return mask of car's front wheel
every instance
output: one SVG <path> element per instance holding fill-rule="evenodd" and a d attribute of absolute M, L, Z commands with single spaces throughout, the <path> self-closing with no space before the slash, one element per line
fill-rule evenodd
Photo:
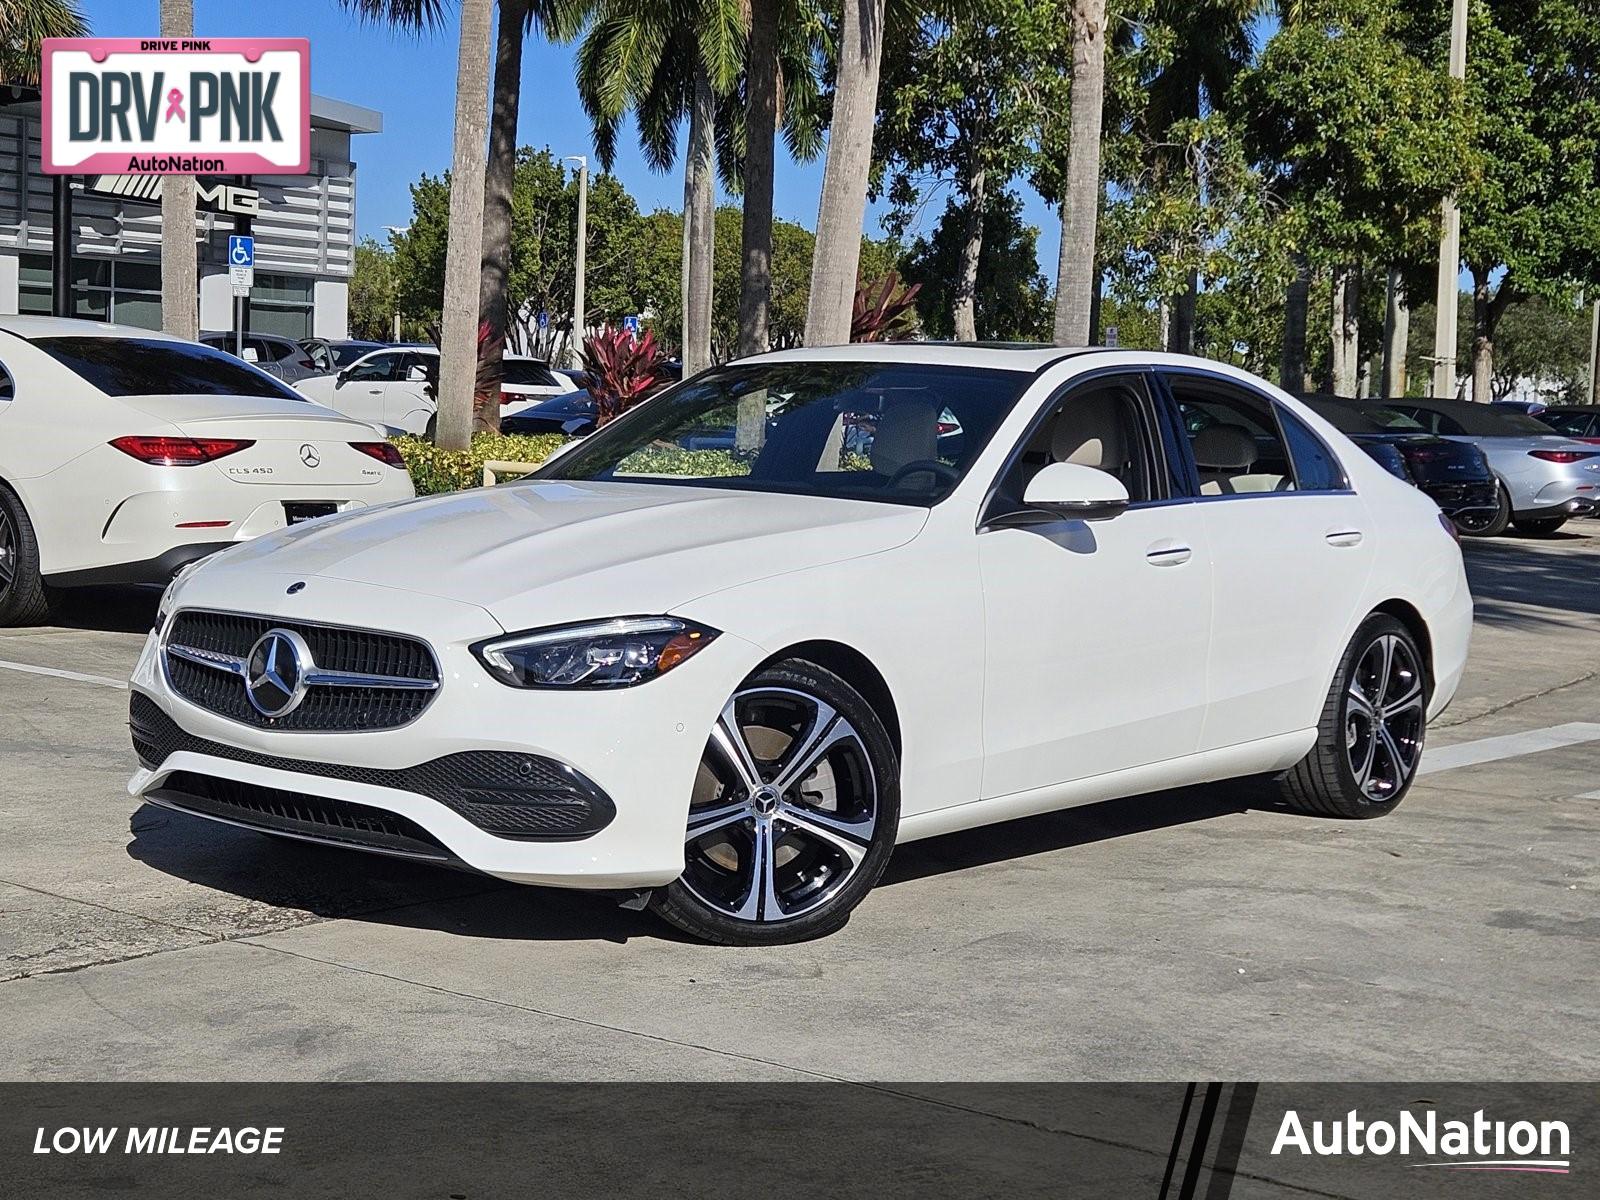
<path fill-rule="evenodd" d="M 739 688 L 725 706 L 708 740 L 692 793 L 685 838 L 685 873 L 653 894 L 650 907 L 677 927 L 704 940 L 730 944 L 774 944 L 805 940 L 836 931 L 879 879 L 891 855 L 899 818 L 898 759 L 882 721 L 863 697 L 842 678 L 816 664 L 791 658 L 760 671 Z"/>
<path fill-rule="evenodd" d="M 1362 623 L 1342 656 L 1321 715 L 1316 743 L 1306 757 L 1279 780 L 1281 797 L 1293 807 L 1314 815 L 1362 819 L 1384 816 L 1398 806 L 1412 784 L 1420 761 L 1426 729 L 1427 683 L 1423 655 L 1409 630 L 1392 616 L 1376 612 Z"/>

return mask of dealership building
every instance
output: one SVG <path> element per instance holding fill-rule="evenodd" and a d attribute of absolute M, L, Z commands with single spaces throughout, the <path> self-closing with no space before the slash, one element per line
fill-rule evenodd
<path fill-rule="evenodd" d="M 291 336 L 341 338 L 348 334 L 348 286 L 354 260 L 356 183 L 352 137 L 382 131 L 381 113 L 313 94 L 310 107 L 311 166 L 306 176 L 200 177 L 196 230 L 199 264 L 199 317 L 202 330 L 231 329 L 234 314 L 226 256 L 227 235 L 248 230 L 255 237 L 256 265 L 248 322 L 252 330 Z M 71 176 L 71 281 L 73 315 L 155 329 L 161 325 L 161 176 L 97 175 Z M 0 92 L 0 314 L 53 312 L 52 280 L 54 179 L 41 171 L 41 114 L 37 93 Z"/>

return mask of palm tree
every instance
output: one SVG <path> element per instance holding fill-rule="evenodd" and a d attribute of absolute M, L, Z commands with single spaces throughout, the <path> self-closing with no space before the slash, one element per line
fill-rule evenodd
<path fill-rule="evenodd" d="M 161 278 L 162 300 L 162 327 L 167 332 L 192 341 L 198 338 L 198 258 L 195 234 L 196 220 L 196 178 L 191 175 L 170 175 L 163 182 L 161 202 L 162 216 Z M 166 38 L 185 38 L 193 35 L 193 0 L 160 0 L 160 33 Z"/>
<path fill-rule="evenodd" d="M 885 0 L 844 0 L 833 111 L 818 217 L 805 335 L 808 346 L 839 344 L 849 341 L 853 302 L 855 298 L 885 30 Z"/>
<path fill-rule="evenodd" d="M 1059 345 L 1081 345 L 1089 343 L 1092 299 L 1095 290 L 1096 236 L 1101 192 L 1100 149 L 1105 73 L 1105 0 L 1072 0 L 1072 49 L 1069 150 L 1061 204 L 1062 229 L 1053 341 Z"/>
<path fill-rule="evenodd" d="M 780 0 L 752 0 L 746 72 L 746 101 L 738 355 L 743 356 L 763 353 L 768 347 L 768 310 L 770 305 L 774 154 L 778 112 L 779 69 L 778 54 Z"/>
<path fill-rule="evenodd" d="M 5 0 L 0 5 L 0 82 L 38 86 L 41 61 L 41 42 L 44 38 L 79 37 L 87 34 L 87 24 L 78 9 L 77 0 Z"/>
<path fill-rule="evenodd" d="M 486 135 L 492 0 L 461 0 L 461 21 L 458 57 L 450 211 L 442 317 L 440 378 L 437 390 L 436 443 L 447 449 L 467 449 L 472 433 L 474 384 L 477 372 L 477 306 L 472 302 L 482 261 L 484 145 Z M 338 0 L 343 6 L 367 19 L 411 30 L 423 30 L 442 23 L 444 0 Z"/>
<path fill-rule="evenodd" d="M 583 0 L 499 0 L 499 18 L 495 45 L 488 159 L 484 186 L 483 247 L 479 283 L 479 327 L 488 326 L 481 343 L 481 378 L 499 380 L 510 314 L 509 277 L 511 264 L 512 210 L 524 34 L 540 26 L 552 39 L 563 40 L 575 34 L 587 6 Z M 497 386 L 478 390 L 474 427 L 496 429 L 499 421 Z M 583 314 L 574 314 L 573 339 L 579 338 Z"/>
<path fill-rule="evenodd" d="M 718 101 L 733 94 L 742 64 L 746 33 L 741 0 L 594 0 L 591 20 L 577 57 L 578 91 L 593 124 L 597 158 L 608 170 L 614 162 L 617 136 L 623 114 L 633 111 L 646 159 L 655 170 L 670 170 L 676 159 L 678 129 L 686 118 L 689 132 L 685 166 L 683 268 L 683 365 L 688 374 L 710 365 L 712 277 Z"/>
<path fill-rule="evenodd" d="M 1156 0 L 1152 19 L 1169 31 L 1175 50 L 1165 66 L 1146 81 L 1147 103 L 1144 115 L 1151 137 L 1165 147 L 1157 165 L 1157 178 L 1196 168 L 1184 160 L 1183 148 L 1167 132 L 1180 123 L 1198 121 L 1205 107 L 1225 95 L 1241 71 L 1249 64 L 1252 48 L 1249 23 L 1263 8 L 1259 0 Z M 1197 274 L 1191 270 L 1185 289 L 1174 303 L 1167 350 L 1191 354 L 1194 347 L 1194 324 L 1198 287 Z"/>

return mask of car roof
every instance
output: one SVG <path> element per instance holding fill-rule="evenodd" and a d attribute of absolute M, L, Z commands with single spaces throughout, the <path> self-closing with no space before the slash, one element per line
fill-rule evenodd
<path fill-rule="evenodd" d="M 48 337 L 74 336 L 79 337 L 137 338 L 179 341 L 183 340 L 161 331 L 134 326 L 92 321 L 78 318 L 67 318 L 32 315 L 0 315 L 0 329 L 26 340 Z"/>
<path fill-rule="evenodd" d="M 966 366 L 1036 372 L 1067 359 L 1092 356 L 1114 362 L 1141 365 L 1174 365 L 1192 363 L 1215 367 L 1220 364 L 1192 357 L 1139 351 L 1116 350 L 1103 347 L 1064 347 L 1035 343 L 916 341 L 912 342 L 876 342 L 790 349 L 733 361 L 739 364 L 830 361 L 902 363 Z"/>

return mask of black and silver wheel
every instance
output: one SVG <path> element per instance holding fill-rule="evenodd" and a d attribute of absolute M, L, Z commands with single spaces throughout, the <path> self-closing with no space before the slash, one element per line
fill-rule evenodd
<path fill-rule="evenodd" d="M 1512 523 L 1513 513 L 1511 499 L 1504 485 L 1497 482 L 1495 492 L 1496 507 L 1491 510 L 1475 510 L 1455 522 L 1459 532 L 1465 536 L 1480 537 L 1490 537 L 1502 535 Z"/>
<path fill-rule="evenodd" d="M 699 938 L 729 944 L 771 944 L 804 940 L 838 930 L 879 878 L 891 854 L 899 816 L 898 761 L 882 722 L 860 694 L 838 676 L 810 662 L 786 660 L 753 676 L 729 699 L 706 745 L 692 794 L 685 837 L 685 871 L 677 881 L 653 894 L 651 906 L 668 921 Z"/>
<path fill-rule="evenodd" d="M 1398 805 L 1416 776 L 1425 737 L 1428 687 L 1424 659 L 1414 638 L 1399 620 L 1377 613 L 1362 624 L 1342 658 L 1320 720 L 1316 746 L 1281 781 L 1282 794 L 1291 805 L 1316 815 L 1361 818 L 1383 816 Z"/>
<path fill-rule="evenodd" d="M 1567 520 L 1566 516 L 1542 518 L 1517 518 L 1513 523 L 1518 532 L 1532 537 L 1548 537 L 1553 535 L 1565 525 Z"/>
<path fill-rule="evenodd" d="M 43 624 L 49 617 L 48 599 L 40 572 L 37 540 L 29 518 L 17 497 L 4 486 L 0 486 L 0 627 Z"/>

